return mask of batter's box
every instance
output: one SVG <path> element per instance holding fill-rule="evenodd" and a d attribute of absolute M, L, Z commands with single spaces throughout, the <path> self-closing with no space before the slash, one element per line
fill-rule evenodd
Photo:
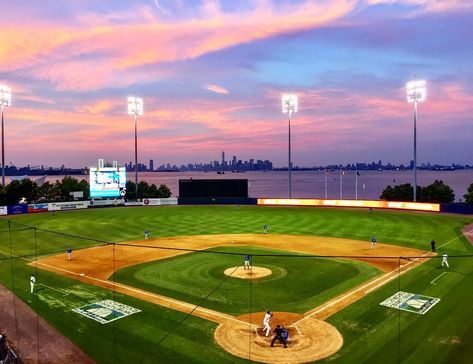
<path fill-rule="evenodd" d="M 380 303 L 380 305 L 388 307 L 415 313 L 420 314 L 424 314 L 429 311 L 432 307 L 440 301 L 440 298 L 437 298 L 400 291 Z"/>
<path fill-rule="evenodd" d="M 73 311 L 103 324 L 106 324 L 119 319 L 126 317 L 135 313 L 141 312 L 141 310 L 132 307 L 127 305 L 116 302 L 112 300 L 104 300 L 99 302 L 86 305 L 78 308 L 74 308 Z"/>

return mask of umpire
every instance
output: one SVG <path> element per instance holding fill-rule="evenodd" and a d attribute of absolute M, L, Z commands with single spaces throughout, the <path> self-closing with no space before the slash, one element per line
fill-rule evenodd
<path fill-rule="evenodd" d="M 284 348 L 287 348 L 288 331 L 279 325 L 278 324 L 275 330 L 275 336 L 272 340 L 271 345 L 271 347 L 273 347 L 276 340 L 277 340 L 284 345 Z"/>

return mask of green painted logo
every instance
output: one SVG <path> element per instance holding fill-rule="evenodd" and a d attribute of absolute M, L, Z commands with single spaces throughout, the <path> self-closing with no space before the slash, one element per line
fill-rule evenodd
<path fill-rule="evenodd" d="M 78 308 L 74 308 L 72 311 L 80 314 L 101 323 L 102 324 L 106 324 L 111 322 L 142 311 L 127 305 L 116 302 L 112 300 L 104 300 L 99 302 L 86 305 Z"/>
<path fill-rule="evenodd" d="M 424 314 L 429 311 L 432 307 L 440 301 L 440 298 L 437 298 L 400 291 L 380 303 L 380 305 L 388 307 L 415 313 L 420 314 Z"/>

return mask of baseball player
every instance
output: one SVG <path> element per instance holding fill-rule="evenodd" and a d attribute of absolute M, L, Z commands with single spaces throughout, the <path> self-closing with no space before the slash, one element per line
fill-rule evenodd
<path fill-rule="evenodd" d="M 448 256 L 446 252 L 444 252 L 442 257 L 442 261 L 441 265 L 442 267 L 447 266 L 445 267 L 449 268 L 448 260 Z"/>
<path fill-rule="evenodd" d="M 35 276 L 33 273 L 30 278 L 30 290 L 31 294 L 33 293 L 35 284 L 36 282 Z"/>
<path fill-rule="evenodd" d="M 431 242 L 431 250 L 432 252 L 436 252 L 436 244 L 435 240 L 432 239 Z"/>
<path fill-rule="evenodd" d="M 375 236 L 373 236 L 371 240 L 371 248 L 376 248 L 376 246 L 377 240 Z"/>
<path fill-rule="evenodd" d="M 146 229 L 144 232 L 144 238 L 147 239 L 149 238 L 149 229 Z"/>
<path fill-rule="evenodd" d="M 264 234 L 267 234 L 268 228 L 267 224 L 265 224 L 264 227 Z"/>
<path fill-rule="evenodd" d="M 266 332 L 265 336 L 268 337 L 271 329 L 270 328 L 270 320 L 273 315 L 274 314 L 269 311 L 271 310 L 267 310 L 263 320 L 264 327 L 264 331 L 266 331 Z"/>
<path fill-rule="evenodd" d="M 271 345 L 271 347 L 273 347 L 276 340 L 277 340 L 284 345 L 284 348 L 287 348 L 288 331 L 283 327 L 279 325 L 278 324 L 275 330 L 275 336 L 272 340 Z"/>
<path fill-rule="evenodd" d="M 244 258 L 244 270 L 249 270 L 251 269 L 250 264 L 250 255 L 245 255 Z"/>
<path fill-rule="evenodd" d="M 69 262 L 72 258 L 72 251 L 71 247 L 68 247 L 67 251 L 68 257 Z"/>

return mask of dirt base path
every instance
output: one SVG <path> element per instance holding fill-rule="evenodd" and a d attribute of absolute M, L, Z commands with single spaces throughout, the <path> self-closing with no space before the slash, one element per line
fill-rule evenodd
<path fill-rule="evenodd" d="M 34 364 L 41 363 L 46 364 L 51 363 L 61 363 L 67 364 L 78 363 L 91 364 L 96 363 L 73 343 L 40 317 L 28 306 L 10 292 L 4 286 L 0 285 L 0 332 L 5 333 L 10 341 L 18 352 L 19 356 L 23 363 Z"/>
<path fill-rule="evenodd" d="M 370 242 L 326 237 L 260 234 L 243 234 L 241 235 L 212 235 L 163 238 L 132 242 L 122 245 L 109 245 L 74 251 L 72 260 L 68 261 L 67 254 L 52 256 L 37 261 L 38 268 L 49 270 L 84 282 L 106 288 L 187 313 L 193 310 L 192 314 L 220 324 L 215 332 L 216 342 L 232 354 L 244 358 L 251 356 L 251 360 L 263 362 L 280 363 L 299 363 L 317 360 L 333 354 L 343 345 L 343 338 L 335 327 L 320 320 L 328 317 L 393 279 L 426 260 L 410 261 L 399 267 L 399 256 L 421 256 L 428 257 L 431 253 L 415 249 L 379 243 L 373 250 Z M 263 325 L 258 321 L 248 320 L 247 316 L 237 317 L 200 307 L 195 310 L 195 305 L 149 292 L 108 280 L 113 272 L 122 268 L 142 263 L 188 253 L 187 251 L 172 249 L 206 249 L 221 246 L 239 246 L 244 254 L 244 246 L 271 248 L 315 255 L 336 257 L 363 261 L 381 270 L 386 273 L 349 291 L 302 315 L 284 313 L 293 341 L 288 349 L 268 348 L 270 343 L 258 330 Z M 253 263 L 257 264 L 257 257 L 253 257 Z M 156 246 L 164 248 L 158 250 Z"/>

